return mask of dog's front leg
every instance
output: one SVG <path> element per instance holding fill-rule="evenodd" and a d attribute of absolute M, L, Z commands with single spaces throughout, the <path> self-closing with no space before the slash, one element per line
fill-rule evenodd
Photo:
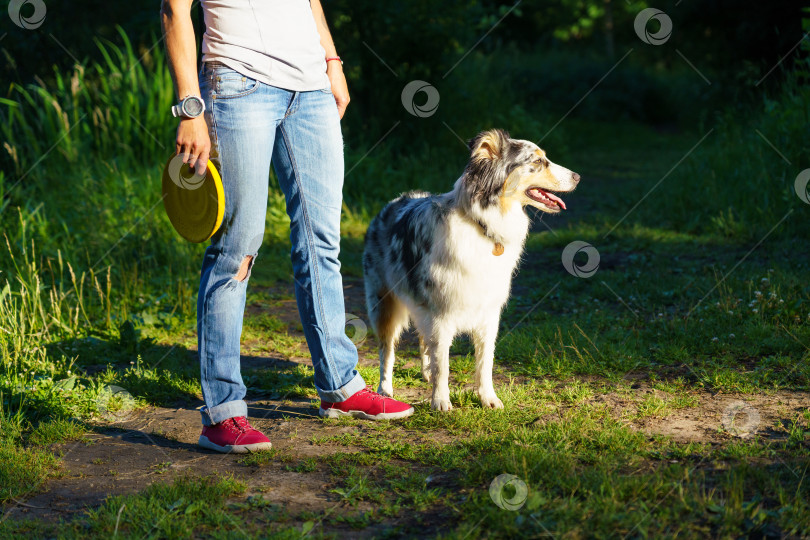
<path fill-rule="evenodd" d="M 431 358 L 426 345 L 424 339 L 420 333 L 419 338 L 420 351 L 421 363 L 421 370 L 424 380 L 429 383 L 432 381 L 432 377 Z"/>
<path fill-rule="evenodd" d="M 495 345 L 498 329 L 499 319 L 495 317 L 495 321 L 489 321 L 473 333 L 476 361 L 475 388 L 483 407 L 500 409 L 504 407 L 502 402 L 495 393 L 492 377 Z"/>
<path fill-rule="evenodd" d="M 452 334 L 446 335 L 441 334 L 433 337 L 430 341 L 428 348 L 431 364 L 431 377 L 433 384 L 433 390 L 431 402 L 431 408 L 442 411 L 450 411 L 452 407 L 449 394 L 449 350 L 452 339 Z"/>
<path fill-rule="evenodd" d="M 379 350 L 380 364 L 380 380 L 377 392 L 384 396 L 393 397 L 393 369 L 395 361 L 395 353 L 393 340 L 389 340 L 389 342 L 382 345 Z"/>

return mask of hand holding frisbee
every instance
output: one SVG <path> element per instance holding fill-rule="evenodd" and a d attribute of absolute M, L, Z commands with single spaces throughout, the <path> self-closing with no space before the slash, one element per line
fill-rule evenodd
<path fill-rule="evenodd" d="M 162 178 L 162 188 L 164 207 L 173 226 L 182 237 L 191 242 L 199 243 L 210 239 L 220 227 L 223 219 L 225 207 L 225 198 L 221 178 L 214 164 L 208 160 L 205 174 L 198 174 L 183 162 L 183 154 L 177 154 L 170 157 L 164 168 Z"/>

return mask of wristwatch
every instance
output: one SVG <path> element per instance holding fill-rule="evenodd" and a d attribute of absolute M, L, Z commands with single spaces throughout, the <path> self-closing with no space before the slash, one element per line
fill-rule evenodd
<path fill-rule="evenodd" d="M 203 100 L 197 96 L 189 95 L 182 99 L 179 104 L 172 106 L 172 115 L 176 117 L 195 118 L 199 116 L 204 112 L 205 108 Z"/>

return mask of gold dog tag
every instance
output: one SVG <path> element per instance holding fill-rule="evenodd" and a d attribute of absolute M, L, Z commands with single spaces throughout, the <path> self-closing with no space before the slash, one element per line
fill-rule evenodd
<path fill-rule="evenodd" d="M 502 255 L 504 252 L 504 247 L 500 242 L 496 242 L 492 251 L 493 255 L 498 256 Z"/>

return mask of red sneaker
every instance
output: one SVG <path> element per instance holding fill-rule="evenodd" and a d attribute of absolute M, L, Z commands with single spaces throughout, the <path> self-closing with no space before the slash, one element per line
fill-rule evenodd
<path fill-rule="evenodd" d="M 370 420 L 386 420 L 404 418 L 413 414 L 414 408 L 406 403 L 384 396 L 366 388 L 359 391 L 343 402 L 332 403 L 321 401 L 319 412 L 320 416 L 334 418 L 349 415 L 359 418 Z"/>
<path fill-rule="evenodd" d="M 224 453 L 248 453 L 270 449 L 273 445 L 265 435 L 251 426 L 246 417 L 233 417 L 211 426 L 203 426 L 202 433 L 199 438 L 198 445 L 202 447 Z"/>

